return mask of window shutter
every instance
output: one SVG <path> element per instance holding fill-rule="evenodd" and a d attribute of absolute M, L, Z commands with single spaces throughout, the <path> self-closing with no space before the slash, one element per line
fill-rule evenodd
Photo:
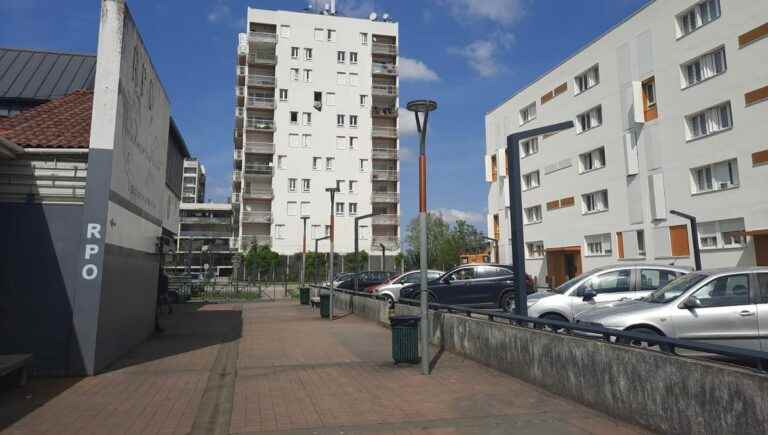
<path fill-rule="evenodd" d="M 645 119 L 643 99 L 643 95 L 642 82 L 638 81 L 632 81 L 633 99 L 633 107 L 634 121 L 638 123 L 644 123 Z"/>
<path fill-rule="evenodd" d="M 493 237 L 492 236 L 494 232 L 494 224 L 493 215 L 488 213 L 487 218 L 487 233 L 489 237 Z"/>
<path fill-rule="evenodd" d="M 505 207 L 510 207 L 510 193 L 509 178 L 507 178 L 507 179 L 503 181 L 503 191 L 504 201 Z"/>
<path fill-rule="evenodd" d="M 506 148 L 502 148 L 497 151 L 497 158 L 499 175 L 505 177 L 508 175 L 507 170 L 507 157 Z"/>
<path fill-rule="evenodd" d="M 623 258 L 625 257 L 624 246 L 624 242 L 623 233 L 621 232 L 617 232 L 617 252 L 618 258 Z"/>
<path fill-rule="evenodd" d="M 634 130 L 629 130 L 624 132 L 624 140 L 626 155 L 626 165 L 627 175 L 637 175 L 639 172 L 639 158 L 637 138 Z"/>
<path fill-rule="evenodd" d="M 678 257 L 689 256 L 690 254 L 688 235 L 688 230 L 686 225 L 681 225 L 677 226 L 669 226 L 671 249 L 672 256 Z"/>
<path fill-rule="evenodd" d="M 664 182 L 663 173 L 651 174 L 648 179 L 649 183 L 649 187 L 651 211 L 651 219 L 658 220 L 666 219 L 666 204 Z"/>
<path fill-rule="evenodd" d="M 492 176 L 492 169 L 491 156 L 486 154 L 485 159 L 485 181 L 487 182 L 491 182 L 493 181 Z"/>

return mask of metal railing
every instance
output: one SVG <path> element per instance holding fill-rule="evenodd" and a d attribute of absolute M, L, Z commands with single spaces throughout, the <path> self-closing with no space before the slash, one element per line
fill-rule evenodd
<path fill-rule="evenodd" d="M 258 96 L 249 96 L 247 100 L 247 106 L 251 108 L 259 108 L 270 109 L 274 108 L 274 101 L 275 103 L 274 97 Z"/>
<path fill-rule="evenodd" d="M 240 241 L 242 249 L 247 249 L 254 244 L 259 245 L 271 245 L 271 235 L 249 235 L 247 236 L 241 236 Z"/>
<path fill-rule="evenodd" d="M 263 130 L 274 130 L 274 121 L 267 119 L 252 119 L 248 118 L 246 122 L 246 129 Z"/>
<path fill-rule="evenodd" d="M 398 150 L 394 148 L 372 148 L 372 158 L 377 159 L 398 159 Z"/>
<path fill-rule="evenodd" d="M 399 178 L 399 171 L 395 170 L 374 169 L 371 173 L 372 180 L 385 181 L 397 181 Z"/>
<path fill-rule="evenodd" d="M 376 74 L 397 75 L 398 69 L 396 65 L 391 63 L 373 62 L 372 67 L 372 74 Z"/>
<path fill-rule="evenodd" d="M 268 64 L 272 65 L 276 64 L 277 58 L 275 52 L 259 51 L 249 53 L 248 58 L 248 64 Z"/>
<path fill-rule="evenodd" d="M 241 213 L 242 221 L 245 223 L 271 223 L 272 219 L 272 215 L 270 211 L 242 211 Z"/>
<path fill-rule="evenodd" d="M 198 237 L 214 239 L 214 238 L 218 238 L 222 239 L 231 237 L 232 234 L 231 231 L 209 231 L 189 230 L 185 230 L 181 229 L 178 236 L 185 237 Z"/>
<path fill-rule="evenodd" d="M 372 129 L 372 137 L 393 138 L 397 138 L 397 128 L 393 127 L 380 127 L 374 126 Z"/>
<path fill-rule="evenodd" d="M 245 199 L 272 199 L 274 195 L 272 188 L 264 188 L 262 189 L 257 189 L 247 190 L 243 191 L 242 196 Z"/>
<path fill-rule="evenodd" d="M 242 174 L 240 170 L 237 170 L 233 171 L 233 180 L 234 182 L 238 182 L 241 180 Z"/>
<path fill-rule="evenodd" d="M 239 66 L 239 64 L 236 68 L 236 72 L 238 76 L 243 76 L 247 75 L 248 69 L 248 67 L 246 66 Z"/>
<path fill-rule="evenodd" d="M 245 151 L 246 153 L 267 154 L 274 154 L 274 144 L 265 142 L 256 142 L 246 141 Z"/>
<path fill-rule="evenodd" d="M 245 114 L 245 109 L 241 107 L 236 107 L 235 112 L 235 117 L 238 118 L 243 118 Z"/>
<path fill-rule="evenodd" d="M 243 159 L 243 150 L 241 149 L 235 149 L 234 152 L 234 160 L 238 161 Z"/>
<path fill-rule="evenodd" d="M 371 111 L 371 116 L 376 117 L 386 117 L 393 118 L 398 116 L 398 108 L 395 106 L 372 106 Z"/>
<path fill-rule="evenodd" d="M 396 203 L 399 201 L 399 193 L 395 192 L 379 192 L 373 191 L 371 196 L 372 202 Z"/>
<path fill-rule="evenodd" d="M 383 54 L 396 55 L 398 51 L 396 44 L 380 43 L 372 43 L 372 53 L 379 54 Z"/>
<path fill-rule="evenodd" d="M 275 76 L 259 75 L 254 74 L 252 75 L 248 75 L 247 82 L 248 86 L 266 86 L 271 87 L 275 86 Z"/>
<path fill-rule="evenodd" d="M 231 197 L 231 201 L 233 204 L 241 202 L 240 199 L 241 197 L 239 193 L 232 193 Z"/>
<path fill-rule="evenodd" d="M 247 175 L 267 175 L 271 176 L 273 173 L 273 166 L 266 164 L 244 164 L 244 173 Z"/>
<path fill-rule="evenodd" d="M 381 215 L 376 215 L 372 217 L 372 224 L 377 225 L 399 225 L 399 216 L 396 214 L 383 214 Z"/>
<path fill-rule="evenodd" d="M 248 35 L 249 40 L 259 42 L 268 42 L 273 43 L 277 41 L 277 37 L 276 33 L 262 32 L 256 32 L 250 31 Z"/>
<path fill-rule="evenodd" d="M 374 84 L 372 87 L 372 92 L 374 95 L 393 96 L 398 96 L 397 86 L 393 85 L 380 85 Z"/>
<path fill-rule="evenodd" d="M 182 216 L 180 219 L 180 223 L 185 224 L 185 223 L 190 224 L 231 224 L 232 222 L 230 218 L 224 217 L 213 217 Z"/>

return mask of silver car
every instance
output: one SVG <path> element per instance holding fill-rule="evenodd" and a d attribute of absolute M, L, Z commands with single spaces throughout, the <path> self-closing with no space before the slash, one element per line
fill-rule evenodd
<path fill-rule="evenodd" d="M 758 350 L 768 351 L 768 267 L 748 267 L 693 272 L 654 292 L 642 300 L 619 303 L 612 307 L 598 308 L 578 315 L 576 321 L 608 328 L 660 335 L 677 339 L 700 340 L 712 343 Z"/>
<path fill-rule="evenodd" d="M 391 304 L 398 301 L 401 288 L 408 284 L 419 283 L 421 275 L 419 270 L 414 271 L 410 271 L 396 277 L 389 281 L 382 284 L 375 289 L 375 294 L 386 298 Z M 437 279 L 443 275 L 444 271 L 434 270 L 427 270 L 427 280 L 430 281 Z"/>
<path fill-rule="evenodd" d="M 627 299 L 639 299 L 683 275 L 690 272 L 690 268 L 652 264 L 626 264 L 620 265 L 606 266 L 594 269 L 570 280 L 555 289 L 532 294 L 528 296 L 528 315 L 549 320 L 572 321 L 577 314 L 597 306 L 603 306 Z"/>

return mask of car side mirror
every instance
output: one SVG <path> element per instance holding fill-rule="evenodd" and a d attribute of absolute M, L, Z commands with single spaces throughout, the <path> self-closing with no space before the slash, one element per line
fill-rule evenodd
<path fill-rule="evenodd" d="M 688 309 L 692 309 L 699 308 L 703 306 L 701 302 L 698 298 L 694 296 L 690 296 L 689 298 L 685 300 L 682 304 L 682 308 Z"/>
<path fill-rule="evenodd" d="M 582 300 L 586 302 L 592 301 L 597 295 L 597 293 L 592 289 L 584 289 L 582 293 Z"/>

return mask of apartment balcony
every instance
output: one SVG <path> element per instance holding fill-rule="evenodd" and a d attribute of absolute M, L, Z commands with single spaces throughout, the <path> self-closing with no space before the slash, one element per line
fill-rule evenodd
<path fill-rule="evenodd" d="M 273 166 L 266 164 L 244 164 L 244 174 L 247 176 L 273 176 Z"/>
<path fill-rule="evenodd" d="M 248 64 L 259 65 L 276 65 L 277 59 L 275 52 L 258 50 L 257 51 L 249 53 L 247 58 L 248 60 Z"/>
<path fill-rule="evenodd" d="M 196 230 L 180 230 L 179 235 L 180 237 L 201 238 L 211 239 L 216 238 L 227 238 L 227 239 L 231 237 L 231 231 L 212 231 L 208 230 L 204 231 Z"/>
<path fill-rule="evenodd" d="M 254 119 L 248 118 L 246 122 L 246 128 L 252 130 L 270 131 L 274 131 L 274 121 L 270 119 Z"/>
<path fill-rule="evenodd" d="M 372 67 L 372 74 L 376 75 L 380 75 L 395 76 L 398 74 L 398 69 L 396 65 L 392 63 L 377 62 L 373 62 Z"/>
<path fill-rule="evenodd" d="M 380 159 L 397 160 L 399 154 L 397 149 L 393 148 L 378 148 L 374 147 L 372 150 L 372 159 Z"/>
<path fill-rule="evenodd" d="M 268 224 L 272 222 L 272 215 L 270 211 L 242 211 L 241 213 L 242 223 L 266 223 Z"/>
<path fill-rule="evenodd" d="M 232 223 L 231 218 L 221 217 L 199 217 L 181 216 L 180 219 L 180 223 L 185 224 L 223 224 L 228 225 Z"/>
<path fill-rule="evenodd" d="M 264 200 L 269 200 L 273 199 L 274 195 L 272 188 L 262 188 L 258 189 L 254 189 L 248 190 L 243 191 L 242 196 L 245 200 L 251 199 Z"/>
<path fill-rule="evenodd" d="M 231 202 L 233 205 L 241 202 L 241 197 L 239 193 L 232 193 L 231 196 Z"/>
<path fill-rule="evenodd" d="M 261 75 L 247 75 L 247 85 L 251 87 L 259 87 L 274 88 L 276 83 L 275 76 Z"/>
<path fill-rule="evenodd" d="M 395 192 L 381 192 L 373 191 L 371 197 L 371 201 L 375 203 L 399 203 L 399 193 Z"/>
<path fill-rule="evenodd" d="M 246 79 L 248 72 L 248 67 L 246 66 L 238 65 L 237 67 L 236 65 L 236 70 L 237 84 L 243 86 L 241 85 L 245 85 Z"/>
<path fill-rule="evenodd" d="M 236 106 L 241 107 L 239 106 L 243 106 L 245 100 L 246 92 L 245 87 L 241 86 L 237 86 L 235 94 L 236 94 Z"/>
<path fill-rule="evenodd" d="M 398 54 L 398 48 L 395 44 L 381 43 L 372 43 L 372 53 L 375 54 L 393 55 L 394 56 Z"/>
<path fill-rule="evenodd" d="M 241 149 L 235 149 L 234 152 L 234 160 L 237 161 L 241 161 L 243 158 L 243 150 Z"/>
<path fill-rule="evenodd" d="M 257 109 L 274 109 L 275 105 L 274 97 L 250 96 L 247 99 L 247 107 Z"/>
<path fill-rule="evenodd" d="M 261 142 L 257 142 L 247 141 L 245 147 L 245 153 L 264 154 L 273 154 L 275 148 L 273 143 Z"/>
<path fill-rule="evenodd" d="M 252 245 L 265 246 L 263 245 L 270 246 L 271 244 L 271 235 L 248 235 L 240 237 L 241 247 L 244 251 L 249 249 Z"/>
<path fill-rule="evenodd" d="M 381 96 L 396 97 L 398 94 L 397 86 L 393 85 L 388 85 L 374 84 L 372 87 L 372 94 L 377 96 Z"/>
<path fill-rule="evenodd" d="M 395 170 L 390 170 L 374 169 L 371 174 L 372 180 L 377 181 L 398 181 L 399 177 L 399 171 Z"/>
<path fill-rule="evenodd" d="M 388 138 L 397 139 L 398 135 L 397 128 L 395 127 L 381 127 L 373 126 L 372 131 L 372 136 L 375 138 Z"/>
<path fill-rule="evenodd" d="M 382 244 L 389 250 L 394 250 L 399 249 L 400 244 L 398 236 L 383 236 L 373 235 L 372 240 L 372 246 L 377 247 Z"/>
<path fill-rule="evenodd" d="M 236 107 L 235 110 L 235 115 L 236 119 L 241 120 L 244 118 L 245 114 L 245 109 L 242 107 Z"/>
<path fill-rule="evenodd" d="M 233 182 L 238 183 L 241 181 L 242 175 L 241 171 L 240 170 L 237 170 L 233 171 Z"/>
<path fill-rule="evenodd" d="M 371 109 L 371 117 L 388 118 L 398 118 L 398 108 L 395 106 L 373 106 Z"/>
<path fill-rule="evenodd" d="M 248 32 L 248 37 L 249 41 L 259 43 L 276 44 L 277 40 L 277 36 L 276 33 L 262 32 L 256 32 L 250 31 L 252 32 Z"/>
<path fill-rule="evenodd" d="M 397 214 L 385 214 L 381 215 L 376 215 L 372 217 L 372 225 L 399 225 L 400 219 Z"/>

